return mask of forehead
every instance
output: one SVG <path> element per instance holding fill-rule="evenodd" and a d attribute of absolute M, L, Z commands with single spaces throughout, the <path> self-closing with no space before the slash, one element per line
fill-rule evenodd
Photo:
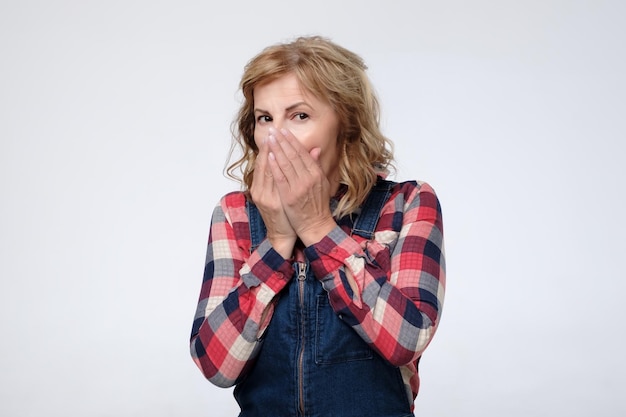
<path fill-rule="evenodd" d="M 256 100 L 269 98 L 273 98 L 279 96 L 303 96 L 301 97 L 312 95 L 302 84 L 294 74 L 288 72 L 288 74 L 281 76 L 260 84 L 255 87 L 253 91 L 253 95 Z"/>

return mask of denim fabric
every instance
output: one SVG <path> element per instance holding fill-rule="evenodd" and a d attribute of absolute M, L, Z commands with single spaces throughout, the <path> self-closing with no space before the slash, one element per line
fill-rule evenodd
<path fill-rule="evenodd" d="M 352 328 L 341 320 L 330 306 L 327 294 L 310 270 L 307 263 L 302 274 L 298 274 L 301 264 L 294 264 L 295 276 L 278 297 L 270 324 L 263 337 L 261 350 L 253 367 L 235 388 L 234 395 L 241 409 L 240 417 L 334 417 L 402 417 L 413 416 L 410 410 L 411 406 L 399 369 L 388 364 L 361 339 Z M 354 233 L 371 239 L 381 209 L 388 197 L 393 182 L 380 181 L 366 201 L 353 227 Z M 262 218 L 254 205 L 249 203 L 248 209 L 253 250 L 264 238 L 266 233 Z"/>

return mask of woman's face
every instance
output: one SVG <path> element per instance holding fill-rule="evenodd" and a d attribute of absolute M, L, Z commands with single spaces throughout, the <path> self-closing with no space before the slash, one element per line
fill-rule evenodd
<path fill-rule="evenodd" d="M 303 88 L 294 74 L 287 74 L 273 81 L 255 88 L 253 92 L 255 121 L 254 139 L 258 147 L 268 136 L 270 127 L 289 130 L 309 152 L 316 147 L 321 148 L 320 159 L 321 167 L 331 184 L 338 184 L 338 149 L 337 145 L 339 129 L 339 119 L 333 108 L 327 103 L 319 99 Z"/>

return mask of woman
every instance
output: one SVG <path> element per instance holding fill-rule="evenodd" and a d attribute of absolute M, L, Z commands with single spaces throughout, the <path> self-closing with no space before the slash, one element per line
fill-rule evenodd
<path fill-rule="evenodd" d="M 191 337 L 191 355 L 207 379 L 221 387 L 235 386 L 235 396 L 241 408 L 241 416 L 412 416 L 419 383 L 417 363 L 435 333 L 441 313 L 445 282 L 441 209 L 431 186 L 413 181 L 397 183 L 383 180 L 392 161 L 391 144 L 380 132 L 378 103 L 359 56 L 321 37 L 307 37 L 267 48 L 247 64 L 240 86 L 245 97 L 236 122 L 235 136 L 244 153 L 229 169 L 230 176 L 241 169 L 245 191 L 224 195 L 213 214 L 203 282 Z"/>

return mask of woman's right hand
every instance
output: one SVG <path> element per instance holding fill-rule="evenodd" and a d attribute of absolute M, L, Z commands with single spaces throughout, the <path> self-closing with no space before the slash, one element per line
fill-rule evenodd
<path fill-rule="evenodd" d="M 252 183 L 250 189 L 250 194 L 262 217 L 267 230 L 267 237 L 273 247 L 284 259 L 288 259 L 292 256 L 297 236 L 284 211 L 280 197 L 276 188 L 270 167 L 268 163 L 269 147 L 266 138 L 259 147 L 259 152 L 255 161 L 255 165 Z"/>

